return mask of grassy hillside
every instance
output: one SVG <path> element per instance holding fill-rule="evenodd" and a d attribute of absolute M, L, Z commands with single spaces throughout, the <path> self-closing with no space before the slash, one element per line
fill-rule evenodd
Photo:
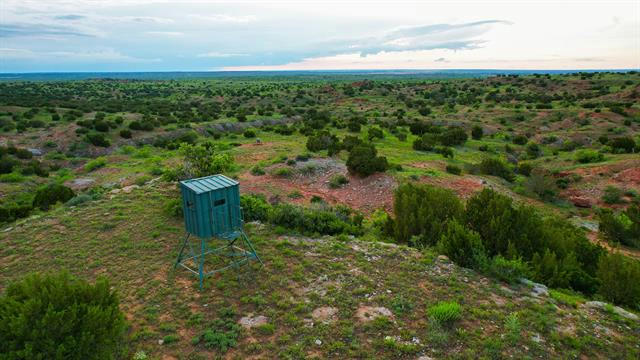
<path fill-rule="evenodd" d="M 130 191 L 107 195 L 101 200 L 77 207 L 60 207 L 46 214 L 25 220 L 0 233 L 0 255 L 3 265 L 0 275 L 0 287 L 28 272 L 66 269 L 88 280 L 107 275 L 121 296 L 122 307 L 130 323 L 130 354 L 142 351 L 151 358 L 163 359 L 252 358 L 372 358 L 500 358 L 606 358 L 629 359 L 640 356 L 637 340 L 640 322 L 622 317 L 611 306 L 603 310 L 587 306 L 586 299 L 552 290 L 548 294 L 534 295 L 531 286 L 501 283 L 455 265 L 429 251 L 421 252 L 411 248 L 341 236 L 317 238 L 280 234 L 272 226 L 251 223 L 246 228 L 266 265 L 239 273 L 231 271 L 207 280 L 204 291 L 198 291 L 196 278 L 183 270 L 171 271 L 183 233 L 181 221 L 162 210 L 167 199 L 176 196 L 174 185 L 158 182 Z M 226 333 L 238 344 L 225 352 L 197 337 L 221 327 L 217 319 L 225 319 L 227 326 L 242 320 L 256 326 Z M 460 319 L 439 324 L 428 311 L 440 301 L 457 302 L 461 307 Z"/>

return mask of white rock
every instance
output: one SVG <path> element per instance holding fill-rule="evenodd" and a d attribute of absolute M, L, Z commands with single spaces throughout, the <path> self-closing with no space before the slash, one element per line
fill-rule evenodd
<path fill-rule="evenodd" d="M 316 339 L 315 342 L 315 344 L 319 346 L 322 345 L 322 341 L 320 339 Z"/>
<path fill-rule="evenodd" d="M 634 320 L 638 320 L 640 318 L 635 314 L 630 312 L 622 308 L 617 306 L 613 306 L 612 310 L 617 314 L 628 319 Z M 585 306 L 588 307 L 592 308 L 596 308 L 604 310 L 608 305 L 607 303 L 599 301 L 590 301 L 585 303 Z"/>

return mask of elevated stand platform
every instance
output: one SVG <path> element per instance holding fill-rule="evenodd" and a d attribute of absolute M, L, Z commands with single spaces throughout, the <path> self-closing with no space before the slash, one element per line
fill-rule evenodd
<path fill-rule="evenodd" d="M 174 266 L 174 270 L 179 266 L 184 268 L 199 277 L 199 285 L 202 290 L 204 278 L 225 270 L 232 268 L 238 268 L 249 263 L 251 261 L 257 261 L 262 265 L 264 265 L 246 234 L 241 229 L 221 234 L 211 238 L 201 238 L 193 237 L 200 240 L 199 249 L 199 254 L 191 240 L 191 234 L 187 233 L 181 246 L 178 257 Z M 218 261 L 215 266 L 210 264 L 212 268 L 205 270 L 206 261 L 209 254 L 209 258 L 217 257 Z M 224 244 L 213 248 L 209 245 L 215 240 L 219 240 Z"/>

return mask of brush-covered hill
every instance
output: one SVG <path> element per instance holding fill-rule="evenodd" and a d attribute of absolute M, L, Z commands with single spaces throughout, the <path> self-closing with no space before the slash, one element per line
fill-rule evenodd
<path fill-rule="evenodd" d="M 130 357 L 137 359 L 303 359 L 308 358 L 351 359 L 531 358 L 636 359 L 640 356 L 640 322 L 637 317 L 618 308 L 531 284 L 507 284 L 478 274 L 427 251 L 344 236 L 315 238 L 298 236 L 286 230 L 258 223 L 250 223 L 245 227 L 264 262 L 263 268 L 256 264 L 239 272 L 229 271 L 208 279 L 203 290 L 199 292 L 196 277 L 183 270 L 172 271 L 183 233 L 182 221 L 165 210 L 166 201 L 177 196 L 176 185 L 155 181 L 141 187 L 129 187 L 80 206 L 60 206 L 45 214 L 21 220 L 0 231 L 0 292 L 11 281 L 22 278 L 26 272 L 50 272 L 66 269 L 78 276 L 92 281 L 100 276 L 107 276 L 121 297 L 121 307 L 130 325 L 128 345 Z"/>

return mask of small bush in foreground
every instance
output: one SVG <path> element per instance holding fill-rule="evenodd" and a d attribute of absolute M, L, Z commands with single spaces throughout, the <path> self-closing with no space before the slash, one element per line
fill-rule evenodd
<path fill-rule="evenodd" d="M 440 302 L 435 305 L 431 307 L 427 310 L 428 315 L 434 320 L 440 324 L 444 325 L 448 325 L 460 319 L 462 314 L 462 307 L 457 302 L 454 301 L 450 302 Z"/>
<path fill-rule="evenodd" d="M 50 206 L 55 204 L 59 202 L 65 203 L 71 199 L 75 196 L 73 190 L 63 185 L 52 183 L 38 189 L 31 205 L 35 208 L 37 207 L 43 210 L 48 210 Z"/>
<path fill-rule="evenodd" d="M 244 219 L 246 221 L 256 221 L 267 222 L 272 206 L 268 203 L 263 195 L 243 194 L 241 197 L 240 202 L 243 213 Z"/>
<path fill-rule="evenodd" d="M 0 337 L 4 345 L 0 348 L 0 358 L 15 359 L 107 359 L 118 358 L 123 355 L 123 343 L 126 326 L 123 314 L 119 309 L 119 301 L 116 293 L 110 289 L 110 284 L 105 278 L 99 278 L 93 286 L 66 273 L 42 276 L 37 274 L 27 276 L 24 280 L 10 284 L 0 299 Z"/>

